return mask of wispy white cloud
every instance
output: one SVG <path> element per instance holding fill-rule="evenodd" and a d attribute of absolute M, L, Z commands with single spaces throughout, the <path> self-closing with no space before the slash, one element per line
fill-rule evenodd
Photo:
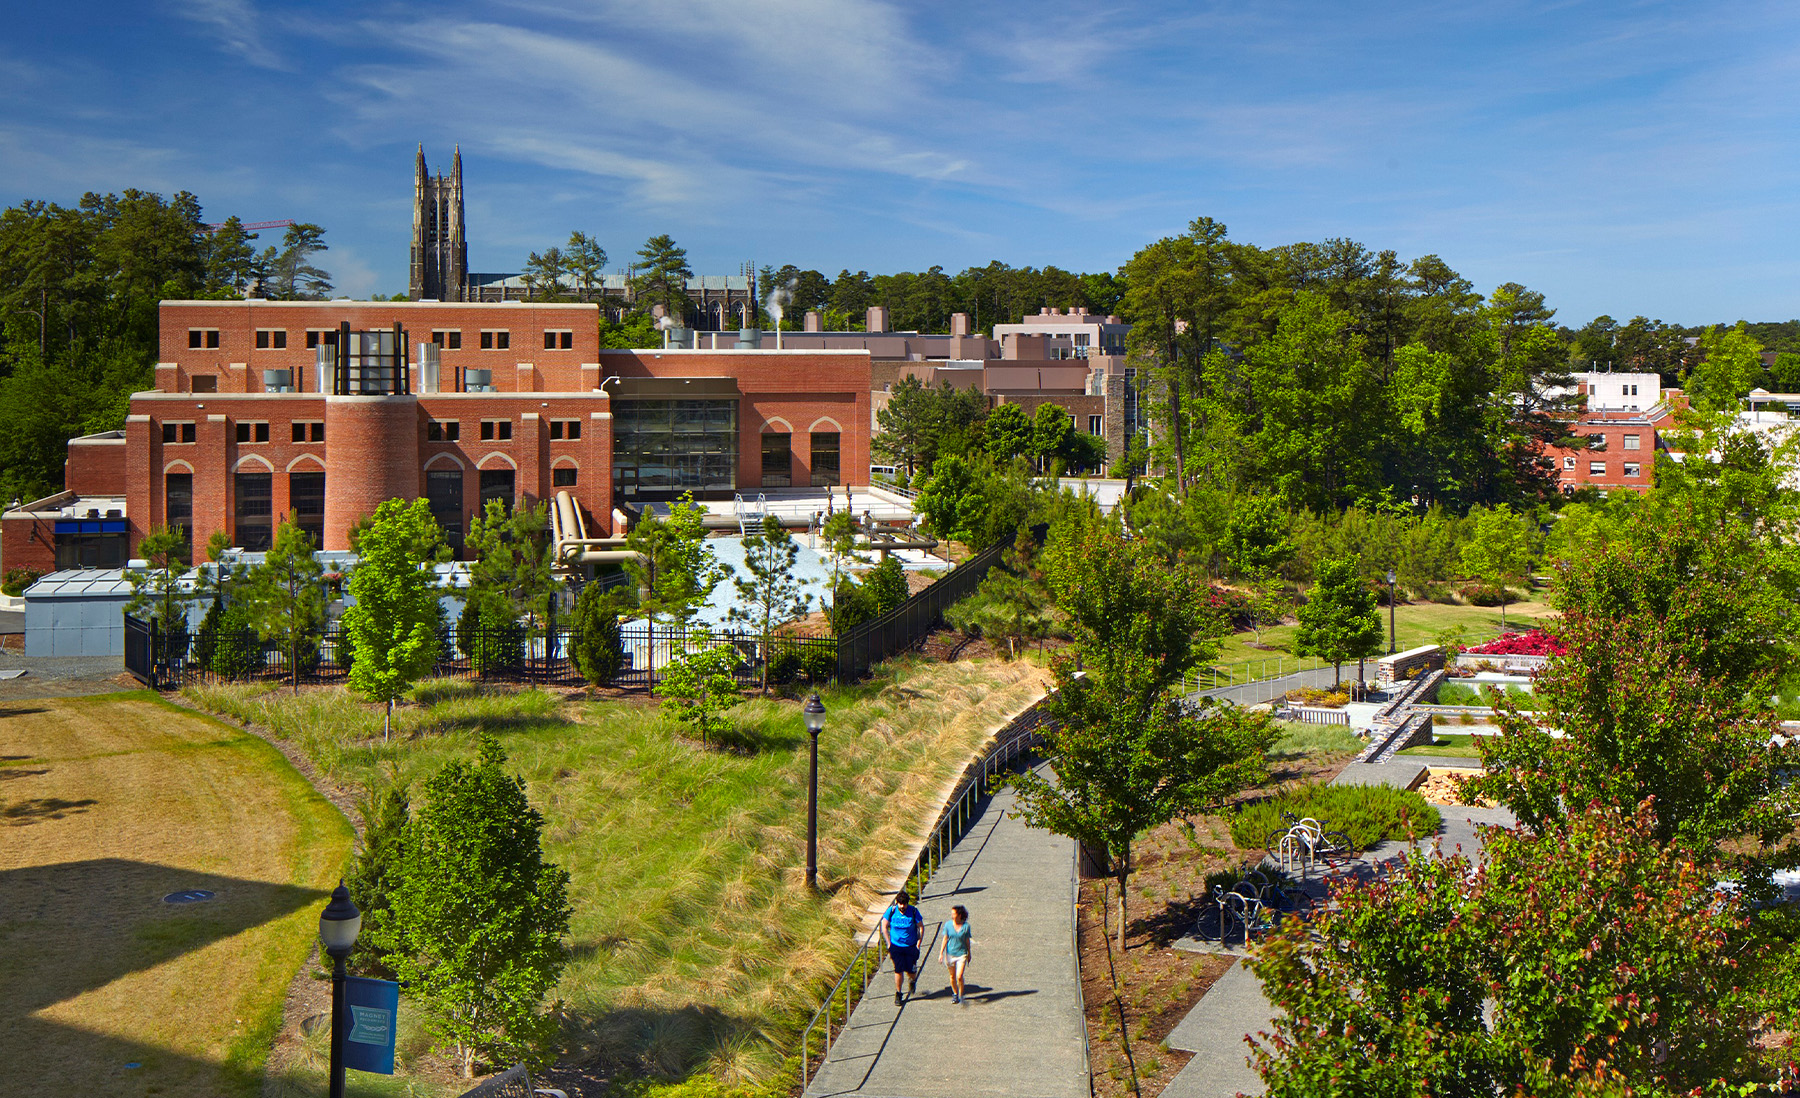
<path fill-rule="evenodd" d="M 255 66 L 278 70 L 287 70 L 293 67 L 263 42 L 259 14 L 250 0 L 168 0 L 170 8 L 178 15 L 196 24 L 223 48 Z"/>

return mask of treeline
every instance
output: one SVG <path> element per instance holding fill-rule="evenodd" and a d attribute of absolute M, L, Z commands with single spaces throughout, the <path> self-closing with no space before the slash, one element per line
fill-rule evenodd
<path fill-rule="evenodd" d="M 321 297 L 331 289 L 329 275 L 312 264 L 311 257 L 326 248 L 318 225 L 289 226 L 279 244 L 256 249 L 257 234 L 245 232 L 235 216 L 216 232 L 207 231 L 196 196 L 183 191 L 170 198 L 129 188 L 121 194 L 85 194 L 74 207 L 32 200 L 0 212 L 0 423 L 0 497 L 33 499 L 60 488 L 67 438 L 122 426 L 131 392 L 150 387 L 157 346 L 158 302 L 167 298 L 236 298 L 259 279 L 270 297 Z"/>

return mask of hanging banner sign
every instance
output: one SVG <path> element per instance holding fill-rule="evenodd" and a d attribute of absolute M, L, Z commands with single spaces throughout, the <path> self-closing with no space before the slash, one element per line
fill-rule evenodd
<path fill-rule="evenodd" d="M 399 985 L 394 982 L 369 978 L 347 977 L 345 981 L 345 1022 L 348 1027 L 344 1047 L 344 1063 L 346 1067 L 366 1072 L 389 1075 L 394 1073 L 395 1038 Z"/>

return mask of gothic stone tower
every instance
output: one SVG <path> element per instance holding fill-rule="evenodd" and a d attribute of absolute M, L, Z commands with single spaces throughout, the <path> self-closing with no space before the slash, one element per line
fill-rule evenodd
<path fill-rule="evenodd" d="M 432 299 L 449 302 L 466 300 L 468 276 L 460 147 L 455 150 L 451 175 L 429 176 L 421 144 L 415 162 L 415 196 L 409 294 L 413 300 Z"/>

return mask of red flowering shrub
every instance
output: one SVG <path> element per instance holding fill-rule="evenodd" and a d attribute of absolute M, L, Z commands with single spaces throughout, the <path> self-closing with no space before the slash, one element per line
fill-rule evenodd
<path fill-rule="evenodd" d="M 1466 648 L 1465 652 L 1476 654 L 1550 656 L 1561 656 L 1567 654 L 1567 647 L 1562 641 L 1543 629 L 1534 629 L 1522 632 L 1509 633 L 1487 644 Z"/>

